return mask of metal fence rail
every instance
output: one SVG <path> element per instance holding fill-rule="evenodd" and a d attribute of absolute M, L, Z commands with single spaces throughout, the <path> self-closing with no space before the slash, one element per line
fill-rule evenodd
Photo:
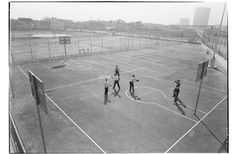
<path fill-rule="evenodd" d="M 10 112 L 9 116 L 10 136 L 10 142 L 12 142 L 11 146 L 12 145 L 13 147 L 11 148 L 15 151 L 12 152 L 17 153 L 25 153 L 27 152 L 24 145 L 19 133 L 16 126 L 13 118 Z"/>

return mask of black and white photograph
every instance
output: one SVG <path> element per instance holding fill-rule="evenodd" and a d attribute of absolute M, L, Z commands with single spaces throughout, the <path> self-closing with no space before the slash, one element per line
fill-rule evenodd
<path fill-rule="evenodd" d="M 229 51 L 228 31 L 228 2 L 224 1 L 116 1 L 8 1 L 4 7 L 8 6 L 8 66 L 9 84 L 8 93 L 9 153 L 171 153 L 229 153 L 229 147 L 234 146 L 230 143 L 229 122 L 229 101 L 229 87 L 228 81 L 229 77 L 228 57 L 234 51 Z"/>

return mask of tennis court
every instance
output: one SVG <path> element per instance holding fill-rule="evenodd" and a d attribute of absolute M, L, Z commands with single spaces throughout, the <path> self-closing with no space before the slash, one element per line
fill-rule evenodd
<path fill-rule="evenodd" d="M 39 61 L 19 64 L 11 67 L 12 80 L 14 89 L 15 96 L 10 103 L 11 110 L 26 148 L 30 152 L 43 152 L 43 147 L 38 124 L 36 109 L 31 93 L 27 70 L 31 70 L 35 74 L 43 81 L 47 99 L 48 115 L 41 111 L 42 121 L 44 129 L 45 140 L 47 148 L 47 152 L 86 153 L 143 153 L 186 152 L 190 153 L 199 152 L 218 152 L 227 136 L 227 74 L 223 71 L 208 69 L 207 75 L 203 82 L 197 113 L 197 117 L 193 114 L 198 92 L 199 83 L 195 82 L 198 64 L 201 62 L 210 58 L 205 54 L 200 45 L 196 45 L 183 43 L 166 42 L 154 49 L 145 49 L 133 50 L 125 52 L 117 52 L 77 57 L 70 57 L 66 62 L 66 66 L 61 68 L 52 68 L 56 65 L 62 63 L 65 59 Z M 109 97 L 110 103 L 104 99 L 104 80 L 100 77 L 104 75 L 113 75 L 116 64 L 121 70 L 121 78 L 120 82 L 121 90 L 118 92 L 109 87 Z M 186 108 L 180 105 L 174 105 L 172 94 L 176 79 L 181 79 L 180 98 L 187 107 Z M 140 81 L 135 84 L 135 96 L 130 95 L 128 90 L 129 86 L 129 81 L 133 73 Z M 140 99 L 135 99 L 132 97 L 139 97 Z"/>

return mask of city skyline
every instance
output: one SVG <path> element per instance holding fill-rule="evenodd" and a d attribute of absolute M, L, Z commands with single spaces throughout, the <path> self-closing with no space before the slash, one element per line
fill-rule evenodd
<path fill-rule="evenodd" d="M 210 7 L 211 11 L 209 19 L 209 25 L 219 25 L 223 10 L 224 3 L 164 3 L 102 3 L 48 3 L 42 2 L 44 3 L 11 3 L 10 8 L 10 18 L 15 19 L 24 17 L 27 18 L 31 18 L 35 20 L 42 20 L 43 18 L 50 17 L 48 18 L 55 17 L 61 19 L 65 19 L 72 20 L 75 22 L 79 21 L 98 20 L 116 20 L 120 19 L 126 22 L 130 22 L 141 21 L 144 23 L 151 23 L 168 25 L 169 24 L 178 24 L 180 18 L 188 18 L 190 24 L 192 26 L 195 9 L 199 7 Z M 227 22 L 227 11 L 226 11 L 223 23 L 224 26 Z"/>

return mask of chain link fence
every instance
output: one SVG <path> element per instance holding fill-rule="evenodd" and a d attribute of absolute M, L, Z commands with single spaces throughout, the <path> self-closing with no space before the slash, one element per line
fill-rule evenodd
<path fill-rule="evenodd" d="M 120 35 L 104 34 L 76 32 L 74 33 L 66 32 L 62 33 L 63 34 L 70 35 L 71 42 L 70 44 L 66 44 L 66 48 L 67 56 L 79 56 L 97 54 L 104 53 L 113 53 L 125 51 L 130 51 L 157 47 L 158 43 L 158 40 L 151 39 L 147 38 L 128 35 Z M 23 37 L 19 37 L 20 34 L 13 33 L 15 35 L 11 34 L 10 51 L 10 61 L 18 62 L 22 62 L 35 60 L 46 59 L 50 59 L 65 56 L 65 52 L 64 45 L 59 44 L 59 37 L 51 37 L 33 38 L 28 35 L 22 34 L 20 35 Z M 56 32 L 55 33 L 59 34 L 61 33 Z M 18 37 L 15 36 L 18 35 Z"/>

